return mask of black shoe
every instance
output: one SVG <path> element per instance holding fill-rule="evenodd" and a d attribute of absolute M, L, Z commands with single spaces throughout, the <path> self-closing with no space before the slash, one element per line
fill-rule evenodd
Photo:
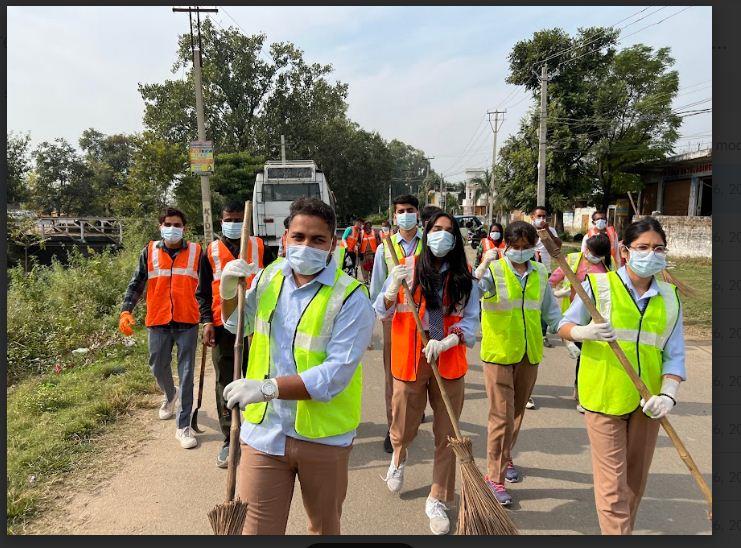
<path fill-rule="evenodd" d="M 424 423 L 426 418 L 426 416 L 424 412 L 423 411 L 421 419 L 421 423 Z"/>
<path fill-rule="evenodd" d="M 384 451 L 389 454 L 393 454 L 393 447 L 390 438 L 390 432 L 387 432 L 387 434 L 384 441 Z"/>

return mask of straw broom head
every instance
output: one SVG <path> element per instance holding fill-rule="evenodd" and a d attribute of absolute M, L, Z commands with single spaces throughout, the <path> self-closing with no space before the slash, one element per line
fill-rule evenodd
<path fill-rule="evenodd" d="M 238 499 L 215 506 L 208 514 L 208 517 L 215 535 L 241 535 L 244 525 L 247 509 L 247 504 Z"/>
<path fill-rule="evenodd" d="M 460 439 L 449 437 L 449 444 L 453 449 L 458 459 L 461 473 L 461 486 L 460 505 L 457 530 L 457 535 L 519 535 L 518 530 L 505 509 L 500 505 L 477 467 L 473 457 L 471 440 L 467 437 Z"/>

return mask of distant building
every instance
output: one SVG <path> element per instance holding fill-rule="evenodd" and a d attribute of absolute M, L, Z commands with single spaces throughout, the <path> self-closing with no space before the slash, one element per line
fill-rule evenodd
<path fill-rule="evenodd" d="M 483 193 L 475 200 L 476 192 L 479 187 L 476 180 L 483 180 L 486 175 L 486 171 L 482 169 L 465 169 L 465 195 L 462 201 L 463 211 L 463 215 L 486 215 L 488 192 Z"/>

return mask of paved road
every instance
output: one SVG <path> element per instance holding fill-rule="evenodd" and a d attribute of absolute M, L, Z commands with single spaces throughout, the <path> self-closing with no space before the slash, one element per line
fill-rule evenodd
<path fill-rule="evenodd" d="M 109 465 L 119 470 L 93 490 L 75 494 L 69 501 L 31 529 L 40 532 L 88 534 L 211 534 L 206 513 L 223 498 L 226 474 L 213 463 L 221 441 L 214 410 L 213 375 L 209 367 L 206 379 L 206 394 L 199 418 L 206 432 L 199 436 L 199 447 L 183 451 L 174 436 L 174 421 L 158 421 L 155 408 L 140 414 L 141 426 L 149 431 L 149 439 L 137 452 L 123 451 Z M 592 496 L 589 450 L 582 416 L 575 411 L 572 397 L 573 363 L 559 341 L 554 349 L 546 349 L 534 395 L 539 408 L 527 412 L 514 457 L 524 473 L 524 481 L 511 488 L 516 502 L 511 511 L 515 522 L 524 534 L 599 534 Z M 365 354 L 363 416 L 350 461 L 350 486 L 343 513 L 343 534 L 430 534 L 423 508 L 431 480 L 432 435 L 430 422 L 423 424 L 411 448 L 405 483 L 401 496 L 391 496 L 379 476 L 385 473 L 390 458 L 381 447 L 386 431 L 383 391 L 380 331 L 378 325 L 374 336 L 375 348 Z M 694 534 L 711 532 L 702 498 L 667 437 L 661 433 L 636 532 L 648 534 Z M 688 346 L 687 362 L 691 379 L 681 390 L 679 407 L 670 417 L 709 482 L 711 473 L 711 348 L 708 342 Z M 471 365 L 466 384 L 466 396 L 461 427 L 471 437 L 479 467 L 484 470 L 487 404 L 477 346 L 469 355 Z M 299 488 L 296 490 L 287 533 L 304 534 L 307 528 Z"/>

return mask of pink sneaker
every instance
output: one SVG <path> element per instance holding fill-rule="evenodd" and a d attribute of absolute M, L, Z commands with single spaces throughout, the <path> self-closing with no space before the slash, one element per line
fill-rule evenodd
<path fill-rule="evenodd" d="M 499 503 L 503 506 L 507 506 L 511 505 L 512 501 L 512 497 L 507 491 L 504 484 L 491 481 L 486 475 L 485 480 L 488 486 L 489 487 Z"/>

